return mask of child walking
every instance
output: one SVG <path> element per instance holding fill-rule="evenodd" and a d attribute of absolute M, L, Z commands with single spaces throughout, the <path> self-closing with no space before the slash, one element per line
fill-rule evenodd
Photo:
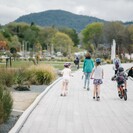
<path fill-rule="evenodd" d="M 72 76 L 71 73 L 71 68 L 70 70 L 71 64 L 72 63 L 65 63 L 64 66 L 64 68 L 61 73 L 62 73 L 63 76 L 62 83 L 61 93 L 60 96 L 66 96 L 67 95 L 69 80 L 70 82 L 70 76 Z"/>
<path fill-rule="evenodd" d="M 94 86 L 93 94 L 93 98 L 94 100 L 96 96 L 97 100 L 100 100 L 100 85 L 103 83 L 102 78 L 103 80 L 103 74 L 104 76 L 103 70 L 100 65 L 101 64 L 101 60 L 102 59 L 98 58 L 94 61 L 96 61 L 95 66 L 95 67 L 92 72 L 91 77 L 91 79 L 94 78 L 93 82 Z"/>

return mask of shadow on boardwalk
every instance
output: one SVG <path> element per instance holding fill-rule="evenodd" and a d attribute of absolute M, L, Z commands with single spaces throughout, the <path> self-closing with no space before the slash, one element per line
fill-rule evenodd
<path fill-rule="evenodd" d="M 112 65 L 104 65 L 103 67 L 105 75 L 104 78 L 104 82 L 101 86 L 101 99 L 99 102 L 92 99 L 92 95 L 93 87 L 92 80 L 90 86 L 90 91 L 83 89 L 83 81 L 81 78 L 82 74 L 82 70 L 79 70 L 73 74 L 75 76 L 71 78 L 71 82 L 69 85 L 69 91 L 67 97 L 61 97 L 60 94 L 61 83 L 60 79 L 55 83 L 47 88 L 36 100 L 23 114 L 18 121 L 14 127 L 9 133 L 19 133 L 17 132 L 24 133 L 104 133 L 133 133 L 133 91 L 132 87 L 133 85 L 133 81 L 129 79 L 127 82 L 128 86 L 128 100 L 126 101 L 118 98 L 117 93 L 116 87 L 116 83 L 110 80 L 114 73 L 113 68 L 112 70 Z M 133 64 L 123 64 L 125 69 L 129 68 Z"/>

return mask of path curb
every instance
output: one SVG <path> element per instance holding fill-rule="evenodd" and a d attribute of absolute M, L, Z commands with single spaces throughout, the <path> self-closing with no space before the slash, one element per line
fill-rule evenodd
<path fill-rule="evenodd" d="M 52 87 L 62 79 L 62 77 L 61 77 L 56 80 L 43 91 L 35 100 L 24 112 L 20 117 L 14 126 L 9 132 L 10 133 L 18 133 L 21 129 L 25 122 L 28 118 L 32 111 L 33 111 L 40 101 L 47 93 Z"/>

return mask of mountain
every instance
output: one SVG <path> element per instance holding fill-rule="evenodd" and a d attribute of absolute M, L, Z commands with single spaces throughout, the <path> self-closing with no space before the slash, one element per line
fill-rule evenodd
<path fill-rule="evenodd" d="M 49 10 L 47 11 L 37 13 L 33 13 L 26 15 L 22 16 L 15 20 L 15 22 L 25 22 L 31 24 L 33 22 L 38 25 L 43 26 L 50 26 L 65 27 L 69 27 L 74 29 L 78 32 L 79 32 L 87 26 L 85 25 L 87 25 L 94 22 L 104 22 L 106 21 L 95 17 L 80 15 L 74 14 L 70 12 L 61 10 Z"/>
<path fill-rule="evenodd" d="M 128 21 L 130 22 L 126 22 L 123 24 L 128 25 L 132 25 L 133 23 L 133 21 Z"/>

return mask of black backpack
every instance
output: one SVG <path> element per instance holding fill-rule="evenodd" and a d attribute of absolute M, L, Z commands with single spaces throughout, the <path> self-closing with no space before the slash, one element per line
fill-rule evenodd
<path fill-rule="evenodd" d="M 123 75 L 119 75 L 117 78 L 117 82 L 120 84 L 125 82 L 125 79 Z"/>

